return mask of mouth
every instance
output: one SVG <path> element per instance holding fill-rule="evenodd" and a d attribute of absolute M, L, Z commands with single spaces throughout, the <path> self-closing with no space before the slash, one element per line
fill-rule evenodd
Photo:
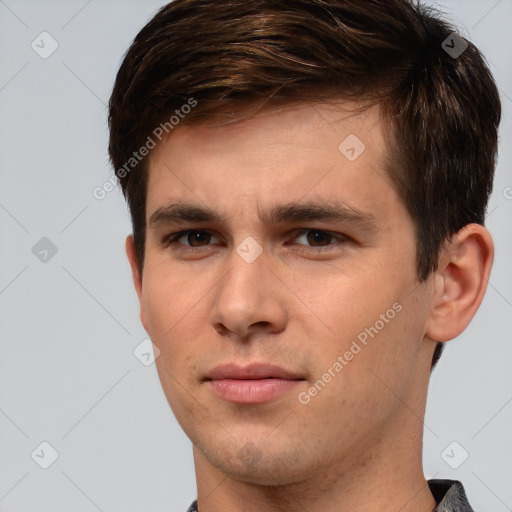
<path fill-rule="evenodd" d="M 252 364 L 244 367 L 233 364 L 219 365 L 209 372 L 204 381 L 216 395 L 226 401 L 237 404 L 259 404 L 271 401 L 296 388 L 305 379 L 295 373 L 278 366 L 267 364 Z"/>

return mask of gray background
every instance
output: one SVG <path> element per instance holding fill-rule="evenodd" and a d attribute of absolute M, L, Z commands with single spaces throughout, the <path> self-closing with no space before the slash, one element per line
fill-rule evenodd
<path fill-rule="evenodd" d="M 121 57 L 136 34 L 163 1 L 56 1 L 0 0 L 0 159 L 2 183 L 0 190 L 0 332 L 0 512 L 95 511 L 184 511 L 196 495 L 190 442 L 178 427 L 162 392 L 154 365 L 144 366 L 132 352 L 147 336 L 139 322 L 137 301 L 124 251 L 124 238 L 130 230 L 128 213 L 119 190 L 111 191 L 102 202 L 92 196 L 93 187 L 100 186 L 112 175 L 107 158 L 106 104 Z M 476 43 L 487 57 L 501 91 L 504 111 L 499 162 L 487 223 L 496 243 L 496 259 L 486 299 L 468 330 L 456 340 L 450 342 L 432 380 L 426 417 L 424 463 L 426 477 L 462 479 L 474 509 L 498 512 L 512 510 L 512 345 L 510 341 L 512 294 L 510 264 L 512 253 L 511 221 L 512 207 L 511 138 L 512 87 L 511 56 L 512 0 L 435 2 L 459 25 L 461 34 Z M 56 51 L 44 60 L 30 45 L 45 30 L 59 43 Z M 39 444 L 46 441 L 58 452 L 58 459 L 46 470 L 39 466 L 51 462 L 52 450 Z M 58 251 L 53 254 L 44 238 L 50 239 Z M 51 49 L 51 40 L 46 38 L 43 51 Z"/>

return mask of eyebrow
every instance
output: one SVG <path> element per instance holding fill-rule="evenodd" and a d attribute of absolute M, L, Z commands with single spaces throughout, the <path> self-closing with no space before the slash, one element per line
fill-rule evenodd
<path fill-rule="evenodd" d="M 259 217 L 272 224 L 289 222 L 326 221 L 340 221 L 353 223 L 370 232 L 376 232 L 380 229 L 376 218 L 373 214 L 361 211 L 341 201 L 309 201 L 298 203 L 290 203 L 272 206 Z M 222 216 L 210 208 L 185 202 L 173 202 L 167 206 L 159 208 L 152 214 L 149 220 L 149 226 L 154 229 L 158 227 L 180 221 L 191 222 L 213 222 L 221 224 L 226 222 Z"/>

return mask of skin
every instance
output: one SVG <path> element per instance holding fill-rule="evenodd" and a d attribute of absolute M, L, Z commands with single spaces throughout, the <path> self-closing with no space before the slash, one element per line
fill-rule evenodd
<path fill-rule="evenodd" d="M 353 102 L 266 108 L 248 121 L 225 125 L 178 126 L 150 155 L 146 221 L 159 209 L 179 200 L 214 209 L 223 221 L 193 222 L 180 221 L 148 227 L 143 275 L 138 272 L 132 236 L 127 237 L 126 249 L 140 303 L 142 323 L 161 353 L 155 362 L 163 389 L 177 420 L 193 444 L 200 512 L 373 511 L 429 512 L 436 506 L 421 469 L 423 422 L 434 342 L 452 339 L 466 328 L 482 300 L 493 259 L 492 239 L 484 227 L 472 224 L 457 233 L 440 255 L 438 270 L 422 283 L 417 282 L 414 224 L 383 170 L 388 129 L 376 105 L 356 114 Z M 213 367 L 230 361 L 244 366 L 252 362 L 272 362 L 303 377 L 294 389 L 264 404 L 235 405 L 215 395 L 204 378 Z M 263 215 L 273 204 L 337 201 L 373 217 L 376 230 L 347 220 L 286 221 L 275 225 Z M 298 401 L 298 393 L 308 391 L 349 348 L 360 332 L 373 325 L 397 302 L 402 308 L 306 405 Z M 355 161 L 349 161 L 337 147 L 350 134 L 355 134 L 367 147 Z M 263 252 L 250 264 L 235 251 L 246 237 L 253 237 Z M 168 246 L 161 240 L 183 230 L 206 230 L 194 247 L 187 235 Z"/>

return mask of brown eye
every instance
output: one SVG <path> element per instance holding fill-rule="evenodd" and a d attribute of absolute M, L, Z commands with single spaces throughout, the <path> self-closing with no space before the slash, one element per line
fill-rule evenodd
<path fill-rule="evenodd" d="M 185 230 L 164 238 L 163 242 L 165 246 L 172 246 L 176 248 L 204 247 L 209 246 L 213 239 L 218 241 L 212 233 L 204 230 Z"/>
<path fill-rule="evenodd" d="M 187 235 L 187 241 L 190 246 L 201 246 L 205 243 L 208 244 L 211 238 L 211 234 L 204 231 L 189 231 Z"/>
<path fill-rule="evenodd" d="M 323 246 L 330 245 L 330 241 L 332 240 L 333 236 L 325 231 L 313 230 L 309 230 L 306 238 L 309 243 L 314 246 Z"/>
<path fill-rule="evenodd" d="M 301 228 L 303 229 L 299 229 L 294 239 L 298 246 L 305 246 L 305 248 L 316 248 L 320 249 L 325 248 L 331 249 L 333 246 L 343 244 L 349 240 L 346 236 L 338 233 L 333 233 L 319 229 Z"/>

